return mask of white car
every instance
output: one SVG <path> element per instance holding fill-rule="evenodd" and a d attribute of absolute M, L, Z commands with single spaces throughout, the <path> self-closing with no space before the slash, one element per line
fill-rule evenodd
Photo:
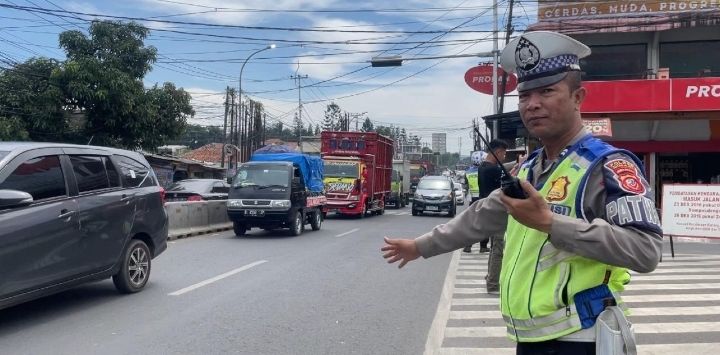
<path fill-rule="evenodd" d="M 455 199 L 456 205 L 464 205 L 464 201 L 465 201 L 462 187 L 459 183 L 454 185 L 455 193 Z"/>

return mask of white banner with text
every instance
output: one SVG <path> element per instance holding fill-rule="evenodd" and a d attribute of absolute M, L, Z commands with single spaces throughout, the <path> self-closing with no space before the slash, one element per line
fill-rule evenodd
<path fill-rule="evenodd" d="M 662 227 L 664 235 L 691 237 L 699 237 L 720 238 L 720 184 L 664 184 L 663 188 L 662 201 Z"/>

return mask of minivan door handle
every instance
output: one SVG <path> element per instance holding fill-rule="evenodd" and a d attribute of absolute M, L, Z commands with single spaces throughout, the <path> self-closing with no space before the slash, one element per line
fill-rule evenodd
<path fill-rule="evenodd" d="M 60 214 L 58 217 L 59 219 L 63 219 L 71 217 L 72 215 L 76 213 L 76 211 L 66 209 L 62 209 L 60 212 Z"/>
<path fill-rule="evenodd" d="M 133 194 L 123 194 L 121 197 L 120 201 L 125 202 L 127 202 L 131 200 L 131 199 L 136 196 Z"/>

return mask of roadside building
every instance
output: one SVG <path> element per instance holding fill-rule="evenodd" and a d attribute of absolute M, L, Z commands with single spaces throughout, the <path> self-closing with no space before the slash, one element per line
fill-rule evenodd
<path fill-rule="evenodd" d="M 589 95 L 581 108 L 587 126 L 592 132 L 616 146 L 632 151 L 643 160 L 646 174 L 660 204 L 662 185 L 666 183 L 720 183 L 720 18 L 720 3 L 692 1 L 659 2 L 649 1 L 621 1 L 588 1 L 584 2 L 538 1 L 538 23 L 530 26 L 529 30 L 552 30 L 566 34 L 588 45 L 593 53 L 580 61 L 584 83 Z M 523 137 L 528 134 L 521 127 L 517 112 L 485 117 L 487 123 L 500 122 L 500 138 Z"/>

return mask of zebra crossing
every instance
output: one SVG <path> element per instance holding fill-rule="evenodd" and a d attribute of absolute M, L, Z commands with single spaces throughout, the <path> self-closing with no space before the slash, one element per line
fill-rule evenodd
<path fill-rule="evenodd" d="M 667 254 L 654 273 L 644 274 L 632 273 L 632 279 L 623 295 L 623 299 L 631 308 L 629 319 L 634 325 L 638 346 L 638 353 L 651 355 L 668 354 L 717 354 L 720 350 L 720 255 L 688 254 L 677 254 L 674 259 Z M 506 337 L 506 329 L 499 310 L 499 297 L 485 293 L 485 282 L 488 254 L 479 254 L 476 244 L 472 253 L 454 252 L 442 296 L 426 345 L 426 354 L 452 355 L 467 354 L 515 354 L 515 344 Z"/>

